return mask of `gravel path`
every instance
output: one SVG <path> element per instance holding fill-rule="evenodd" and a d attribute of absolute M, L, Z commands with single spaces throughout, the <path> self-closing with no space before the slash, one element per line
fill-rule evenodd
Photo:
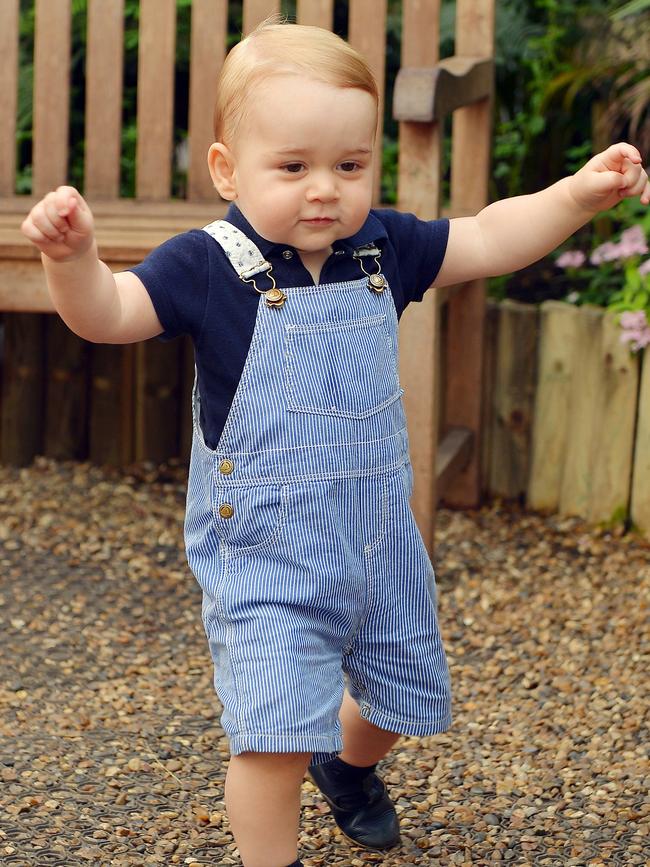
<path fill-rule="evenodd" d="M 181 529 L 184 495 L 182 470 L 137 468 L 127 476 L 84 465 L 39 461 L 26 471 L 0 467 L 0 632 L 2 640 L 0 683 L 0 862 L 1 866 L 239 864 L 221 800 L 227 746 L 219 726 L 207 648 L 200 621 L 200 596 L 183 560 Z M 455 691 L 455 726 L 446 735 L 424 740 L 405 739 L 382 767 L 401 814 L 405 843 L 398 853 L 382 857 L 347 847 L 311 784 L 304 783 L 302 855 L 306 865 L 519 865 L 650 865 L 649 663 L 650 659 L 650 547 L 639 540 L 586 529 L 580 522 L 491 507 L 475 512 L 440 514 L 437 553 L 441 625 L 448 647 Z"/>

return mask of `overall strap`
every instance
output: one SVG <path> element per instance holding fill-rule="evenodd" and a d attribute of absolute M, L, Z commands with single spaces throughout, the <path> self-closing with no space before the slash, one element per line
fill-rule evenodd
<path fill-rule="evenodd" d="M 250 283 L 259 294 L 264 295 L 268 307 L 278 308 L 282 307 L 287 298 L 286 294 L 276 287 L 275 279 L 272 274 L 272 265 L 265 259 L 256 245 L 239 229 L 227 221 L 217 220 L 205 226 L 203 230 L 213 238 L 221 247 L 240 279 L 245 282 Z M 271 288 L 258 288 L 254 278 L 265 273 L 271 282 Z"/>
<path fill-rule="evenodd" d="M 272 267 L 270 263 L 265 260 L 257 246 L 240 230 L 229 222 L 222 220 L 217 220 L 203 227 L 203 231 L 210 235 L 220 245 L 240 279 L 248 281 L 254 276 L 269 271 Z"/>

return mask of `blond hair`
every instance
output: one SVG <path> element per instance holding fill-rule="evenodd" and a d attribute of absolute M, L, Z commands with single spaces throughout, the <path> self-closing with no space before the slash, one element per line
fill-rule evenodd
<path fill-rule="evenodd" d="M 357 88 L 368 92 L 378 106 L 379 98 L 377 85 L 366 60 L 344 40 L 330 31 L 318 27 L 284 23 L 277 16 L 265 21 L 234 47 L 227 56 L 218 79 L 214 119 L 215 140 L 230 145 L 238 127 L 246 112 L 247 102 L 256 84 L 272 75 L 298 74 L 342 88 Z"/>

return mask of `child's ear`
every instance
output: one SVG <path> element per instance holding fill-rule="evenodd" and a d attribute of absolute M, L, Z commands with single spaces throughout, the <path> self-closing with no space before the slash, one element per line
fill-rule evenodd
<path fill-rule="evenodd" d="M 237 192 L 235 176 L 235 163 L 233 154 L 227 146 L 220 142 L 216 142 L 211 145 L 208 154 L 208 167 L 215 187 L 222 198 L 228 201 L 234 201 L 237 197 Z"/>

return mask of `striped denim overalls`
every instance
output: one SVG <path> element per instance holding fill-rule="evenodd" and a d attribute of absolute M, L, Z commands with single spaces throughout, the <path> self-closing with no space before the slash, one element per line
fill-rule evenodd
<path fill-rule="evenodd" d="M 437 623 L 434 573 L 409 506 L 412 481 L 397 365 L 397 315 L 383 275 L 363 276 L 379 268 L 379 249 L 356 250 L 360 277 L 349 282 L 275 289 L 270 266 L 250 240 L 231 224 L 219 220 L 205 228 L 222 247 L 239 276 L 261 292 L 255 327 L 245 366 L 216 451 L 207 448 L 200 430 L 198 388 L 194 398 L 194 431 L 185 530 L 188 562 L 203 590 L 203 619 L 215 667 L 215 687 L 223 707 L 222 724 L 233 752 L 314 752 L 314 762 L 326 760 L 342 748 L 338 716 L 345 680 L 364 717 L 381 728 L 409 735 L 430 735 L 450 726 L 449 675 Z"/>

